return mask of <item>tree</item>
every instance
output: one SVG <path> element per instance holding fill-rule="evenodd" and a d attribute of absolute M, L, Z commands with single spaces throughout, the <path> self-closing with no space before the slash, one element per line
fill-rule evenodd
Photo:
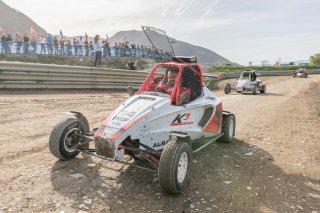
<path fill-rule="evenodd" d="M 316 54 L 315 55 L 310 57 L 309 61 L 311 65 L 318 66 L 320 65 L 320 53 Z"/>

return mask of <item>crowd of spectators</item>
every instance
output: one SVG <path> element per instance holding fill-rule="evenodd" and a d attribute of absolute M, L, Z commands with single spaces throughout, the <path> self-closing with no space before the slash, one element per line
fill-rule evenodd
<path fill-rule="evenodd" d="M 72 38 L 60 36 L 52 36 L 51 34 L 38 36 L 34 35 L 30 36 L 27 34 L 22 35 L 18 32 L 13 36 L 10 34 L 3 33 L 0 42 L 0 53 L 5 54 L 36 54 L 53 55 L 76 56 L 95 56 L 94 40 L 89 39 L 87 36 L 83 37 L 74 37 Z M 159 60 L 170 60 L 172 56 L 172 53 L 151 46 L 139 44 L 131 43 L 125 39 L 121 42 L 110 43 L 110 39 L 108 37 L 105 39 L 101 39 L 102 45 L 102 57 L 126 57 L 147 58 Z"/>

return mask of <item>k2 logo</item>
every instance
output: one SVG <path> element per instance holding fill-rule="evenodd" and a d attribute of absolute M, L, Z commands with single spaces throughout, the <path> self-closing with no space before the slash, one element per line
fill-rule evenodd
<path fill-rule="evenodd" d="M 170 125 L 171 126 L 187 125 L 189 125 L 193 123 L 193 122 L 188 121 L 190 117 L 190 113 L 187 113 L 185 114 L 180 115 L 179 113 Z"/>

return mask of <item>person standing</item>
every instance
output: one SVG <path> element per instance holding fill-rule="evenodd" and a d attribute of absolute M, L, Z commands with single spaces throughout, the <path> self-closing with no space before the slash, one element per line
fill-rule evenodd
<path fill-rule="evenodd" d="M 85 55 L 88 56 L 89 56 L 89 43 L 87 39 L 87 37 L 84 43 L 85 51 Z"/>
<path fill-rule="evenodd" d="M 53 53 L 53 38 L 51 34 L 48 34 L 47 38 L 47 42 L 48 54 L 52 55 Z"/>
<path fill-rule="evenodd" d="M 59 41 L 57 37 L 54 37 L 53 41 L 54 43 L 54 50 L 56 56 L 58 53 Z"/>
<path fill-rule="evenodd" d="M 103 56 L 105 57 L 109 57 L 111 56 L 110 43 L 109 39 L 107 34 L 106 33 L 106 38 L 103 42 L 103 49 L 104 53 Z"/>
<path fill-rule="evenodd" d="M 23 54 L 28 54 L 29 53 L 28 48 L 29 50 L 29 44 L 30 40 L 27 34 L 24 34 L 23 41 Z"/>
<path fill-rule="evenodd" d="M 82 49 L 84 44 L 82 40 L 82 38 L 81 36 L 78 43 L 79 47 L 79 55 L 81 55 L 82 57 L 83 53 L 83 49 Z"/>
<path fill-rule="evenodd" d="M 45 39 L 44 35 L 41 35 L 39 40 L 40 46 L 41 47 L 40 54 L 46 54 L 46 46 L 45 48 L 46 41 L 46 37 Z"/>
<path fill-rule="evenodd" d="M 22 42 L 22 38 L 19 33 L 20 32 L 17 32 L 15 38 L 16 52 L 18 54 L 22 53 L 21 52 Z"/>
<path fill-rule="evenodd" d="M 37 40 L 33 34 L 30 42 L 31 44 L 31 46 L 33 50 L 32 50 L 34 54 L 37 54 L 37 47 L 36 49 L 37 45 Z"/>
<path fill-rule="evenodd" d="M 99 67 L 101 67 L 101 63 L 102 51 L 102 42 L 100 40 L 100 36 L 98 35 L 96 35 L 94 39 L 93 48 L 94 48 L 95 56 L 95 61 L 94 66 Z"/>
<path fill-rule="evenodd" d="M 7 36 L 4 32 L 1 38 L 2 45 L 2 49 L 1 53 L 7 53 L 7 51 L 8 47 L 6 46 L 8 46 L 7 43 Z"/>

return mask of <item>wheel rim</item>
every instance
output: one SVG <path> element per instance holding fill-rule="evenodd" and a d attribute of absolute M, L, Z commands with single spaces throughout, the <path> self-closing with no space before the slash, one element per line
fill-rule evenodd
<path fill-rule="evenodd" d="M 182 183 L 184 180 L 186 176 L 188 168 L 188 154 L 185 152 L 183 152 L 180 157 L 178 164 L 177 173 L 177 177 L 178 183 Z"/>
<path fill-rule="evenodd" d="M 230 120 L 229 129 L 229 135 L 231 139 L 233 137 L 234 127 L 234 120 L 232 119 Z"/>
<path fill-rule="evenodd" d="M 70 129 L 66 135 L 65 139 L 64 140 L 64 147 L 66 151 L 70 152 L 74 152 L 75 150 L 75 145 L 74 141 L 79 138 L 78 137 L 75 133 L 79 131 L 79 129 L 77 128 L 73 128 L 71 129 Z"/>

